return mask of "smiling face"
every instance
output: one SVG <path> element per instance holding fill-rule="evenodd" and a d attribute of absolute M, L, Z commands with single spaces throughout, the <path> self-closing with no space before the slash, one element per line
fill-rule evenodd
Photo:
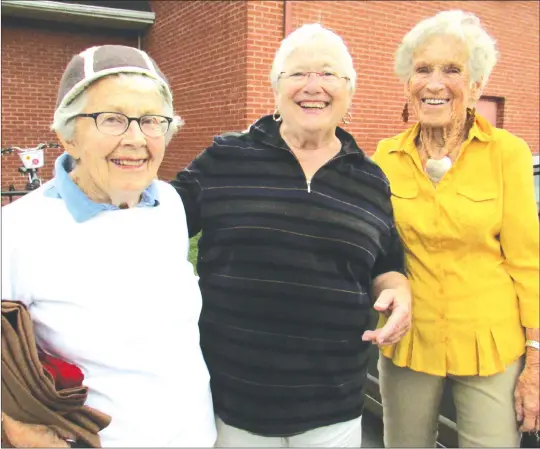
<path fill-rule="evenodd" d="M 282 75 L 279 80 L 277 91 L 275 95 L 276 104 L 283 121 L 289 128 L 307 132 L 328 131 L 333 130 L 346 114 L 351 102 L 351 94 L 347 80 L 342 78 L 345 74 L 343 69 L 344 65 L 336 51 L 329 44 L 319 43 L 321 44 L 298 49 L 291 53 L 285 62 Z M 303 77 L 301 73 L 318 72 Z"/>
<path fill-rule="evenodd" d="M 469 79 L 468 61 L 469 55 L 466 45 L 455 36 L 434 36 L 421 45 L 415 53 L 413 59 L 413 74 L 406 87 L 406 94 L 410 100 L 419 122 L 429 127 L 447 127 L 463 119 L 466 114 L 466 108 L 476 103 L 480 83 L 476 83 L 471 87 Z"/>
<path fill-rule="evenodd" d="M 93 118 L 77 118 L 74 138 L 69 142 L 62 142 L 66 151 L 78 161 L 77 165 L 72 174 L 81 189 L 94 201 L 116 203 L 111 199 L 131 197 L 138 198 L 156 177 L 158 169 L 163 159 L 165 150 L 165 136 L 149 137 L 142 133 L 138 123 L 132 121 L 126 132 L 118 136 L 113 136 L 102 133 L 97 128 Z M 110 76 L 95 82 L 87 91 L 87 100 L 83 113 L 110 112 L 120 112 L 130 117 L 138 117 L 150 114 L 164 115 L 164 100 L 153 81 L 143 77 Z"/>

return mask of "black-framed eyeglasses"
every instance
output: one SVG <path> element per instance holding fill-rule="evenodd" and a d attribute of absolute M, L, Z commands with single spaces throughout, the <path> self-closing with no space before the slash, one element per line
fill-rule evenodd
<path fill-rule="evenodd" d="M 146 115 L 139 117 L 129 117 L 123 113 L 115 112 L 97 112 L 95 113 L 83 113 L 75 115 L 71 118 L 93 118 L 97 129 L 104 134 L 114 136 L 119 136 L 127 131 L 132 121 L 137 122 L 142 132 L 149 137 L 159 137 L 165 135 L 169 129 L 171 123 L 173 118 L 159 115 Z"/>

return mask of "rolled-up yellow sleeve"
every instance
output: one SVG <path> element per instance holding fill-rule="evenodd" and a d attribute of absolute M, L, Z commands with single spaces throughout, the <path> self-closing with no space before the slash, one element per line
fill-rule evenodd
<path fill-rule="evenodd" d="M 513 280 L 519 303 L 520 318 L 522 326 L 526 328 L 538 328 L 540 319 L 539 315 L 540 295 L 539 287 L 540 281 L 540 274 L 539 220 L 534 191 L 532 160 L 530 149 L 524 141 L 515 137 L 503 151 L 503 210 L 500 237 L 500 241 L 505 260 L 504 267 Z"/>

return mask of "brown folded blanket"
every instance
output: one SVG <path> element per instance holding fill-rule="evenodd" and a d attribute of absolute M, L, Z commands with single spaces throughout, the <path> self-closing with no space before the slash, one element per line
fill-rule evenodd
<path fill-rule="evenodd" d="M 14 419 L 24 423 L 45 425 L 51 427 L 61 438 L 75 440 L 79 445 L 100 448 L 101 444 L 98 432 L 110 424 L 111 418 L 107 415 L 84 405 L 88 392 L 87 387 L 81 385 L 57 390 L 55 386 L 55 379 L 49 371 L 44 369 L 40 360 L 33 330 L 33 326 L 29 313 L 23 304 L 11 301 L 2 301 L 2 325 L 1 353 L 2 383 L 1 387 L 2 399 L 2 412 Z"/>

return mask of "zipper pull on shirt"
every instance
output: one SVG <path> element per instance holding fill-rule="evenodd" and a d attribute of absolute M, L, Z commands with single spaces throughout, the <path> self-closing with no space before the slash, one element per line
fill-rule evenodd
<path fill-rule="evenodd" d="M 311 186 L 311 180 L 306 179 L 307 187 L 307 192 L 310 193 L 311 191 L 310 184 Z"/>

